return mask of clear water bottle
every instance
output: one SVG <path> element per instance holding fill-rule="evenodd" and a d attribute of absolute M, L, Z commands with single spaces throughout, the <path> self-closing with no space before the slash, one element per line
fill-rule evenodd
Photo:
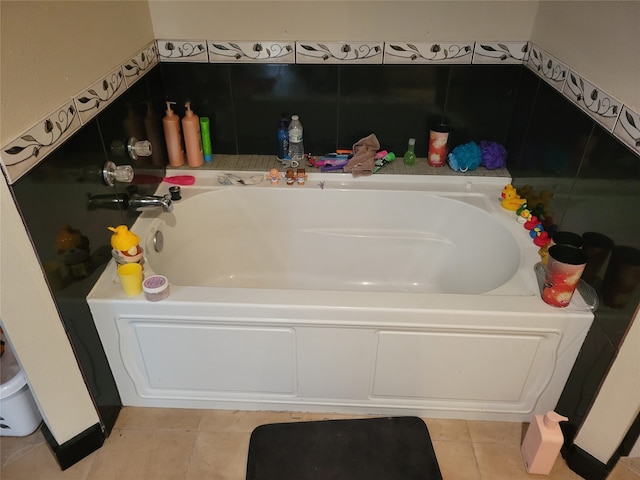
<path fill-rule="evenodd" d="M 297 162 L 299 167 L 304 168 L 304 157 L 303 134 L 303 128 L 298 115 L 293 115 L 288 128 L 289 140 L 289 156 L 292 162 Z"/>

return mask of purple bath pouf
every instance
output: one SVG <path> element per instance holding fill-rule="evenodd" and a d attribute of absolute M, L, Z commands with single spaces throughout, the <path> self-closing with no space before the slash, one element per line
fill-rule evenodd
<path fill-rule="evenodd" d="M 463 172 L 476 169 L 480 164 L 482 160 L 481 148 L 474 142 L 470 142 L 465 144 L 457 146 L 453 150 L 448 156 L 448 162 L 452 170 Z"/>
<path fill-rule="evenodd" d="M 482 160 L 481 164 L 488 169 L 506 168 L 507 151 L 502 145 L 496 142 L 482 141 L 480 143 L 480 147 L 482 154 Z"/>

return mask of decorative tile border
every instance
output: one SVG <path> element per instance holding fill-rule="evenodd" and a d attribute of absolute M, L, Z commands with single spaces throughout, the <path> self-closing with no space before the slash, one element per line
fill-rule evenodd
<path fill-rule="evenodd" d="M 74 97 L 74 101 L 83 125 L 87 123 L 122 93 L 126 90 L 122 67 L 118 67 L 102 79 L 80 94 Z"/>
<path fill-rule="evenodd" d="M 613 131 L 614 135 L 621 141 L 631 148 L 631 150 L 640 156 L 640 114 L 631 110 L 627 107 L 623 106 L 617 123 Z"/>
<path fill-rule="evenodd" d="M 301 64 L 340 64 L 347 63 L 370 64 L 383 64 L 383 42 L 370 42 L 366 43 L 354 42 L 350 43 L 328 42 L 316 43 L 318 42 L 296 42 L 296 63 Z"/>
<path fill-rule="evenodd" d="M 192 41 L 162 40 L 156 40 L 158 54 L 160 62 L 201 62 L 205 63 L 209 61 L 207 50 L 207 42 L 198 40 Z"/>
<path fill-rule="evenodd" d="M 531 43 L 530 51 L 526 66 L 533 71 L 555 89 L 562 92 L 568 74 L 569 68 L 554 57 Z"/>
<path fill-rule="evenodd" d="M 384 64 L 417 64 L 438 63 L 461 64 L 470 64 L 473 56 L 473 42 L 465 43 L 458 42 L 424 43 L 405 43 L 387 42 L 384 46 Z"/>
<path fill-rule="evenodd" d="M 284 63 L 291 64 L 295 63 L 295 46 L 293 42 L 279 42 L 273 41 L 247 42 L 208 41 L 209 63 L 227 63 L 231 62 L 246 63 L 252 63 L 256 62 L 265 63 Z"/>
<path fill-rule="evenodd" d="M 101 79 L 45 117 L 14 140 L 0 149 L 0 165 L 3 169 L 10 184 L 15 182 L 61 145 L 69 137 L 111 103 L 129 87 L 148 72 L 158 61 L 157 48 L 155 40 L 142 49 L 123 64 L 114 69 Z"/>
<path fill-rule="evenodd" d="M 568 66 L 530 42 L 363 42 L 348 43 L 328 42 L 277 42 L 248 42 L 155 40 L 98 82 L 57 109 L 0 150 L 0 162 L 10 183 L 15 182 L 60 145 L 71 135 L 149 71 L 159 62 L 209 62 L 306 63 L 428 64 L 444 63 L 455 64 L 523 64 L 560 92 L 640 156 L 640 114 L 586 80 Z"/>
<path fill-rule="evenodd" d="M 590 115 L 595 120 L 611 132 L 613 130 L 622 107 L 622 103 L 601 90 L 570 69 L 562 92 L 568 99 Z"/>
<path fill-rule="evenodd" d="M 139 52 L 123 65 L 123 71 L 128 89 L 130 87 L 149 70 L 150 70 L 159 62 L 157 46 L 154 42 Z"/>
<path fill-rule="evenodd" d="M 10 183 L 15 182 L 59 146 L 81 126 L 79 115 L 74 102 L 70 101 L 56 109 L 14 141 L 6 145 L 0 150 L 2 157 L 2 163 Z"/>
<path fill-rule="evenodd" d="M 529 42 L 475 42 L 473 58 L 472 64 L 521 64 L 526 61 L 529 48 Z"/>

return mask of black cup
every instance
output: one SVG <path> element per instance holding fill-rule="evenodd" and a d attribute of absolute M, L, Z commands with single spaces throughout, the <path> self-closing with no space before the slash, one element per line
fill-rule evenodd
<path fill-rule="evenodd" d="M 582 234 L 583 243 L 583 251 L 587 254 L 588 258 L 587 264 L 583 273 L 582 278 L 588 283 L 592 285 L 596 280 L 601 269 L 608 257 L 610 252 L 614 245 L 614 241 L 610 238 L 600 233 L 594 232 L 586 232 Z"/>
<path fill-rule="evenodd" d="M 552 245 L 567 245 L 579 248 L 583 248 L 583 238 L 579 235 L 575 233 L 567 231 L 558 231 L 551 236 Z"/>

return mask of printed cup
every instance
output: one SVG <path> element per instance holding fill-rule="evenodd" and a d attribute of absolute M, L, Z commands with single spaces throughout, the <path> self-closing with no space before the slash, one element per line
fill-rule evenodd
<path fill-rule="evenodd" d="M 581 278 L 586 282 L 592 285 L 598 277 L 598 275 L 606 261 L 614 244 L 612 239 L 600 233 L 594 232 L 585 232 L 582 237 L 584 243 L 582 249 L 586 253 L 588 258 L 586 266 Z"/>
<path fill-rule="evenodd" d="M 578 248 L 582 248 L 584 243 L 583 238 L 579 235 L 575 233 L 567 231 L 559 231 L 554 233 L 551 239 L 551 246 L 556 245 L 567 245 L 572 246 Z"/>
<path fill-rule="evenodd" d="M 549 248 L 549 257 L 546 269 L 545 281 L 542 293 L 542 298 L 544 302 L 555 307 L 565 307 L 569 305 L 584 269 L 587 262 L 587 256 L 582 250 L 572 246 L 564 245 L 554 245 Z"/>
<path fill-rule="evenodd" d="M 640 281 L 640 250 L 626 246 L 617 246 L 612 249 L 611 256 L 603 281 L 602 289 L 604 304 L 612 308 L 625 308 Z"/>
<path fill-rule="evenodd" d="M 125 293 L 129 296 L 135 296 L 140 294 L 143 290 L 142 286 L 143 278 L 142 266 L 137 263 L 129 263 L 118 266 L 118 274 Z"/>
<path fill-rule="evenodd" d="M 429 137 L 429 144 L 427 161 L 430 166 L 437 167 L 443 166 L 446 162 L 450 129 L 448 126 L 442 124 L 434 127 L 430 130 Z"/>

